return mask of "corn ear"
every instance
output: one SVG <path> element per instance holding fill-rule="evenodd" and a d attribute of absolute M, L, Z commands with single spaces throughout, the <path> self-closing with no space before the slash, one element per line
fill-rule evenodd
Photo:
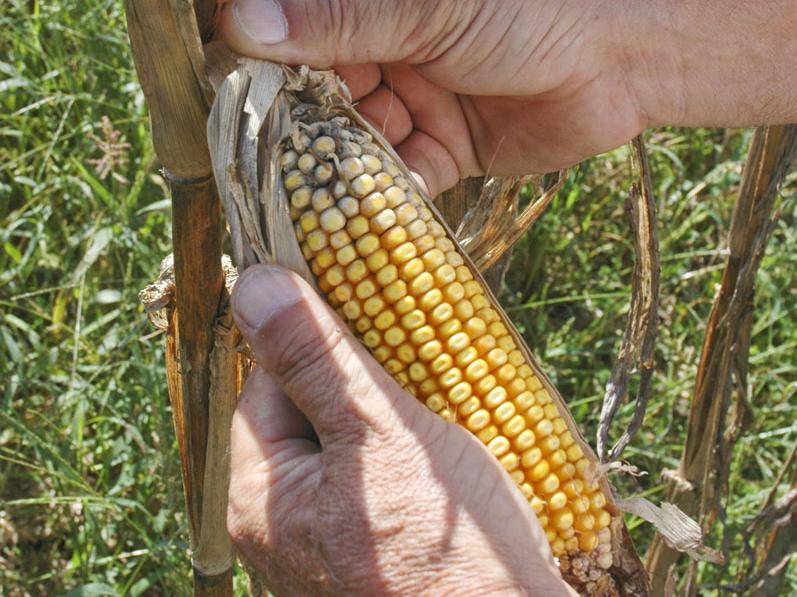
<path fill-rule="evenodd" d="M 208 128 L 212 143 L 218 144 L 230 122 L 250 141 L 225 144 L 213 161 L 224 199 L 239 264 L 271 260 L 296 270 L 317 288 L 398 383 L 438 415 L 471 431 L 499 461 L 538 517 L 566 579 L 582 594 L 646 595 L 648 584 L 606 480 L 598 472 L 596 459 L 554 387 L 545 376 L 465 252 L 389 144 L 353 110 L 344 88 L 332 73 L 285 69 L 245 60 L 221 87 Z M 271 96 L 267 116 L 262 105 L 226 112 L 217 105 L 246 106 L 242 92 L 249 102 Z M 239 167 L 243 161 L 256 165 L 254 170 Z M 253 95 L 258 80 L 267 80 Z"/>

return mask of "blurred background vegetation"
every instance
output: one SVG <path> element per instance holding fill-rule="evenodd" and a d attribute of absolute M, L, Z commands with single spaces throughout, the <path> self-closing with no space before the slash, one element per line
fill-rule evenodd
<path fill-rule="evenodd" d="M 137 301 L 137 292 L 156 276 L 160 260 L 170 251 L 170 206 L 150 141 L 145 103 L 132 66 L 120 0 L 50 2 L 7 0 L 0 12 L 0 433 L 0 595 L 91 595 L 190 594 L 190 577 L 178 458 L 163 374 L 161 339 L 154 336 Z M 625 325 L 634 252 L 623 208 L 631 180 L 628 150 L 624 148 L 583 163 L 541 221 L 516 248 L 502 298 L 529 344 L 569 402 L 587 437 L 594 438 L 601 398 Z M 652 130 L 648 136 L 660 222 L 662 285 L 655 386 L 645 427 L 624 455 L 649 475 L 620 481 L 622 495 L 645 494 L 655 501 L 662 495 L 661 472 L 678 464 L 704 327 L 727 252 L 725 240 L 750 130 Z M 792 174 L 779 202 L 780 215 L 759 275 L 749 381 L 751 420 L 734 453 L 726 514 L 709 541 L 715 548 L 726 540 L 733 556 L 726 568 L 702 566 L 700 577 L 705 594 L 718 594 L 716 587 L 741 581 L 746 563 L 740 534 L 761 508 L 797 435 L 797 285 L 796 176 Z M 653 538 L 649 526 L 629 521 L 642 552 Z M 797 572 L 790 572 L 785 592 L 797 592 Z M 630 418 L 630 406 L 621 412 L 621 424 Z"/>

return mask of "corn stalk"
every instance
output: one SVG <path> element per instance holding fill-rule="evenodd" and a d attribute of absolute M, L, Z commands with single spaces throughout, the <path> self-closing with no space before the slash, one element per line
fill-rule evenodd
<path fill-rule="evenodd" d="M 755 279 L 773 224 L 773 211 L 779 188 L 794 159 L 797 142 L 797 125 L 761 127 L 754 132 L 743 173 L 742 182 L 729 233 L 729 255 L 719 289 L 707 324 L 688 423 L 687 438 L 679 468 L 668 474 L 667 501 L 673 503 L 691 517 L 699 517 L 705 532 L 711 527 L 722 510 L 722 498 L 727 492 L 726 483 L 732 448 L 738 433 L 739 421 L 731 420 L 732 404 L 740 404 L 734 412 L 741 412 L 746 402 L 748 356 L 753 318 Z M 647 555 L 647 567 L 651 577 L 654 594 L 663 594 L 673 583 L 672 577 L 679 554 L 667 546 L 661 536 L 657 535 Z M 685 595 L 697 595 L 696 566 L 692 562 L 686 581 Z"/>

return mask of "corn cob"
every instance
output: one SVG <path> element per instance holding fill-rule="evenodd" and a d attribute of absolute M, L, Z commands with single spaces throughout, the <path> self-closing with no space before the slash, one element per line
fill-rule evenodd
<path fill-rule="evenodd" d="M 286 141 L 279 159 L 283 187 L 290 201 L 290 214 L 301 250 L 322 292 L 371 352 L 400 385 L 445 419 L 463 425 L 486 445 L 521 490 L 543 526 L 554 555 L 592 554 L 599 568 L 612 566 L 611 516 L 604 493 L 594 478 L 592 467 L 544 385 L 513 338 L 491 296 L 441 224 L 390 155 L 375 143 L 369 134 L 348 124 L 345 118 L 337 117 L 324 121 L 308 122 Z"/>

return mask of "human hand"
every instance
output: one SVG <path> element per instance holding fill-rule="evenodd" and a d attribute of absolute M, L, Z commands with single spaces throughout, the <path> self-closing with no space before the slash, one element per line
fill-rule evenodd
<path fill-rule="evenodd" d="M 347 82 L 360 112 L 385 134 L 409 167 L 422 175 L 433 197 L 466 176 L 520 174 L 555 170 L 622 144 L 650 125 L 741 126 L 797 121 L 797 69 L 792 68 L 797 49 L 797 4 L 790 0 L 730 4 L 722 0 L 626 2 L 555 0 L 234 0 L 221 17 L 220 34 L 232 48 L 246 55 L 292 64 L 306 63 L 319 68 L 333 66 Z"/>
<path fill-rule="evenodd" d="M 256 266 L 245 272 L 237 284 L 232 303 L 237 323 L 256 355 L 259 366 L 247 382 L 232 425 L 229 530 L 237 546 L 264 577 L 270 590 L 278 594 L 572 594 L 553 563 L 544 533 L 528 505 L 496 460 L 464 429 L 443 421 L 410 396 L 379 366 L 320 297 L 296 275 L 272 266 Z"/>

